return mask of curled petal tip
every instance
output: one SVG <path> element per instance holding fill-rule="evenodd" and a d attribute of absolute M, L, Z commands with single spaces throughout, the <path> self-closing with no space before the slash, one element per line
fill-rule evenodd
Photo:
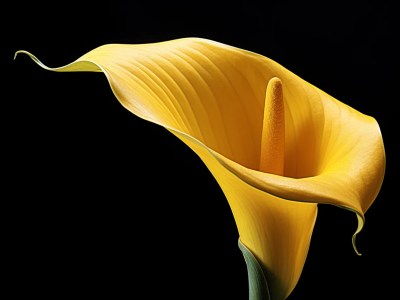
<path fill-rule="evenodd" d="M 352 239 L 352 243 L 354 250 L 358 256 L 362 256 L 361 252 L 357 249 L 356 240 L 357 234 L 361 231 L 365 221 L 364 221 L 363 217 L 362 217 L 357 213 L 356 212 L 358 223 L 357 229 L 356 231 L 353 235 Z"/>
<path fill-rule="evenodd" d="M 15 52 L 14 55 L 14 61 L 18 55 L 19 54 L 21 53 L 26 54 L 31 57 L 34 57 L 34 55 L 33 55 L 27 51 L 25 50 L 19 50 Z"/>

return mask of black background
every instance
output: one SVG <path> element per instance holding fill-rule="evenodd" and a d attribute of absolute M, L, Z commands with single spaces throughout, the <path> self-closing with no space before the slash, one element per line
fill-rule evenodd
<path fill-rule="evenodd" d="M 299 282 L 289 299 L 365 299 L 376 293 L 376 299 L 394 299 L 398 293 L 398 221 L 397 211 L 399 196 L 395 193 L 396 175 L 399 169 L 399 116 L 398 75 L 399 63 L 396 42 L 399 36 L 394 2 L 376 1 L 321 1 L 314 3 L 301 1 L 169 2 L 133 1 L 91 2 L 18 2 L 3 5 L 1 24 L 3 179 L 3 245 L 7 254 L 3 255 L 5 284 L 13 294 L 8 299 L 19 299 L 23 296 L 38 296 L 41 300 L 83 297 L 114 299 L 248 299 L 247 276 L 244 260 L 237 246 L 238 234 L 230 209 L 218 185 L 198 157 L 186 146 L 164 129 L 136 117 L 121 106 L 112 93 L 102 73 L 56 73 L 42 70 L 25 56 L 13 60 L 14 51 L 29 50 L 50 67 L 62 66 L 98 46 L 109 43 L 146 43 L 193 36 L 208 38 L 260 53 L 280 63 L 304 79 L 358 110 L 376 118 L 381 127 L 387 154 L 386 176 L 379 196 L 366 214 L 366 224 L 358 239 L 358 248 L 364 254 L 359 258 L 352 249 L 351 237 L 356 228 L 355 214 L 333 207 L 321 205 L 305 267 Z"/>

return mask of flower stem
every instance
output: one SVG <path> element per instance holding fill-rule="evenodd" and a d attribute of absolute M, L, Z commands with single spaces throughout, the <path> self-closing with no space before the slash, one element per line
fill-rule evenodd
<path fill-rule="evenodd" d="M 260 264 L 256 258 L 246 246 L 239 239 L 238 244 L 239 248 L 242 252 L 246 263 L 248 273 L 249 293 L 249 300 L 271 300 L 268 286 L 266 278 L 265 278 L 263 270 Z"/>

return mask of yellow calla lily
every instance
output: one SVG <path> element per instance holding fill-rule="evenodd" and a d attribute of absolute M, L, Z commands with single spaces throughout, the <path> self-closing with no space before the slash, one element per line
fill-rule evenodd
<path fill-rule="evenodd" d="M 353 244 L 356 251 L 355 236 L 363 227 L 365 213 L 377 196 L 383 180 L 385 168 L 385 152 L 381 133 L 378 124 L 374 118 L 361 113 L 336 99 L 294 74 L 276 62 L 262 55 L 218 42 L 200 38 L 183 38 L 155 43 L 130 45 L 124 44 L 110 44 L 101 46 L 85 54 L 70 64 L 56 68 L 48 68 L 29 52 L 17 51 L 27 54 L 42 67 L 48 70 L 60 72 L 89 71 L 104 73 L 116 97 L 124 107 L 137 116 L 166 128 L 188 146 L 202 159 L 221 187 L 231 207 L 240 236 L 240 241 L 254 256 L 259 262 L 268 284 L 270 298 L 276 300 L 287 298 L 297 284 L 305 262 L 316 217 L 318 204 L 334 205 L 354 212 L 358 220 L 358 227 L 353 237 Z"/>

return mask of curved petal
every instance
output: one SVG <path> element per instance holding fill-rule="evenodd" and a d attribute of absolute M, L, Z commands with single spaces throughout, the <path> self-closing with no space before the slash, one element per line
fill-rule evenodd
<path fill-rule="evenodd" d="M 199 156 L 214 176 L 225 194 L 232 211 L 238 228 L 240 239 L 254 255 L 262 263 L 270 291 L 271 299 L 285 299 L 293 290 L 299 279 L 306 259 L 317 214 L 317 203 L 288 201 L 253 187 L 223 166 L 211 151 L 188 136 L 173 132 Z"/>
<path fill-rule="evenodd" d="M 364 220 L 364 214 L 377 196 L 383 180 L 385 165 L 385 153 L 381 134 L 376 120 L 353 109 L 305 81 L 277 63 L 259 54 L 201 38 L 183 38 L 165 42 L 135 45 L 115 44 L 101 46 L 85 54 L 69 65 L 58 68 L 48 68 L 30 53 L 23 51 L 44 68 L 58 72 L 81 71 L 104 72 L 116 97 L 124 107 L 139 117 L 167 128 L 196 152 L 205 163 L 221 186 L 231 206 L 239 231 L 241 240 L 263 264 L 271 287 L 271 299 L 281 299 L 287 296 L 296 284 L 306 257 L 317 210 L 317 203 L 335 205 L 356 212 L 359 222 L 356 233 L 361 230 Z M 266 89 L 271 78 L 278 78 L 282 84 L 284 127 L 284 151 L 283 174 L 277 175 L 260 171 L 259 167 L 263 141 L 262 137 Z"/>

